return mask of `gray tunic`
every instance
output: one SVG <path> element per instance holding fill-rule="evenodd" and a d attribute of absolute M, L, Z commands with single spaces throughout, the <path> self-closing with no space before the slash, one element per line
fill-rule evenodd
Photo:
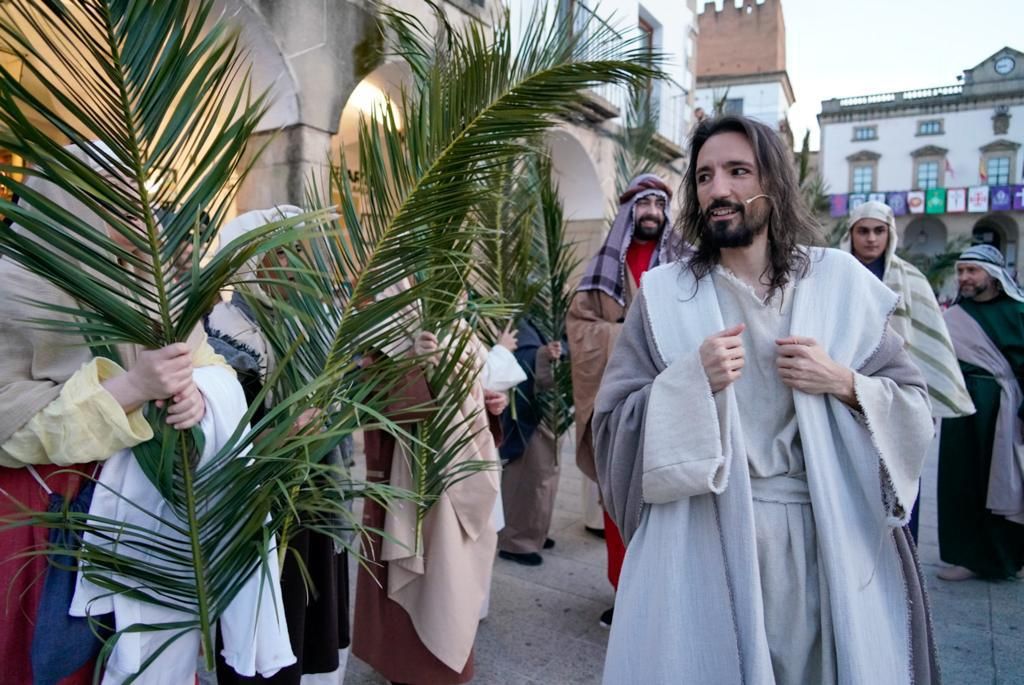
<path fill-rule="evenodd" d="M 720 308 L 727 327 L 743 321 L 746 325 L 743 336 L 745 363 L 741 376 L 734 384 L 737 402 L 743 419 L 743 433 L 752 491 L 757 555 L 764 610 L 764 623 L 776 684 L 837 683 L 826 577 L 819 567 L 816 534 L 792 390 L 782 382 L 776 366 L 777 350 L 775 340 L 789 336 L 794 294 L 793 281 L 762 302 L 752 288 L 719 265 L 712 275 Z"/>

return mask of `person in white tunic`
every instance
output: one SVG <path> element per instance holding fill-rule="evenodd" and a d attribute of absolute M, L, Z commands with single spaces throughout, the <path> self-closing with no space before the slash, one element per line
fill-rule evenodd
<path fill-rule="evenodd" d="M 803 206 L 788 151 L 772 129 L 741 116 L 705 120 L 693 131 L 684 194 L 683 237 L 698 248 L 691 258 L 648 271 L 615 347 L 596 400 L 594 427 L 596 461 L 604 502 L 628 544 L 605 666 L 604 683 L 798 684 L 803 683 L 929 684 L 938 680 L 927 600 L 913 542 L 903 528 L 917 494 L 918 478 L 933 431 L 925 382 L 889 322 L 899 298 L 847 253 L 819 248 L 820 232 Z"/>

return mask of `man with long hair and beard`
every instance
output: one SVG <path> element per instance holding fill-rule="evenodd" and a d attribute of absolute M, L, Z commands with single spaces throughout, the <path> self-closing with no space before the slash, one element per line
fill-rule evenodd
<path fill-rule="evenodd" d="M 926 597 L 912 542 L 904 527 L 917 493 L 918 477 L 933 432 L 924 380 L 888 322 L 899 298 L 847 253 L 820 248 L 820 234 L 801 200 L 790 153 L 769 127 L 740 116 L 702 120 L 692 135 L 680 228 L 697 250 L 690 258 L 647 271 L 623 326 L 597 396 L 593 422 L 596 463 L 605 506 L 628 542 L 605 668 L 604 683 L 927 683 L 937 680 Z"/>

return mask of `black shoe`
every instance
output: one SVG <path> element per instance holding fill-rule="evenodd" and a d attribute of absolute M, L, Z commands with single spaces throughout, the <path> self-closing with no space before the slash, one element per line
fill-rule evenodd
<path fill-rule="evenodd" d="M 543 549 L 550 549 L 554 547 L 556 543 L 553 539 L 549 538 L 547 538 L 543 544 Z"/>
<path fill-rule="evenodd" d="M 603 528 L 593 528 L 585 525 L 585 531 L 596 537 L 601 539 L 605 539 L 605 533 Z"/>
<path fill-rule="evenodd" d="M 600 619 L 600 624 L 603 628 L 610 629 L 612 624 L 613 614 L 614 608 L 610 608 L 602 613 Z"/>
<path fill-rule="evenodd" d="M 504 551 L 498 551 L 499 558 L 511 561 L 526 566 L 538 566 L 543 563 L 543 559 L 539 553 L 516 553 Z"/>

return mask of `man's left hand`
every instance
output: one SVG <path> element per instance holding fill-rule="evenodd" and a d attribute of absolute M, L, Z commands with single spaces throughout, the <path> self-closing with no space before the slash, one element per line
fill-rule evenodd
<path fill-rule="evenodd" d="M 782 382 L 789 387 L 810 394 L 832 394 L 848 405 L 856 407 L 857 403 L 854 388 L 854 375 L 852 371 L 834 361 L 828 354 L 813 338 L 791 336 L 777 341 L 777 368 Z"/>
<path fill-rule="evenodd" d="M 484 390 L 484 401 L 487 411 L 491 414 L 496 416 L 501 414 L 508 405 L 508 399 L 506 393 L 488 390 Z"/>

